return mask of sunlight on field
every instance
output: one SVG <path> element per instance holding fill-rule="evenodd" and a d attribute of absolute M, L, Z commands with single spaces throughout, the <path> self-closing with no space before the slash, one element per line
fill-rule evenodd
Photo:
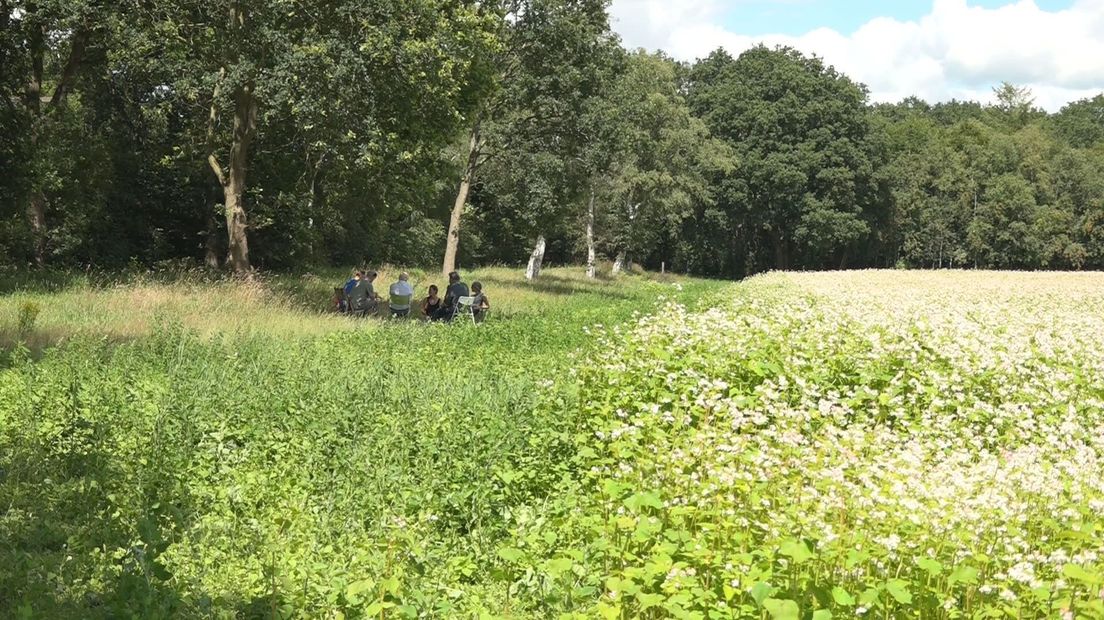
<path fill-rule="evenodd" d="M 1104 373 L 1104 275 L 883 271 L 815 274 L 774 273 L 740 284 L 733 304 L 708 311 L 646 318 L 631 329 L 607 331 L 604 344 L 578 372 L 579 402 L 592 437 L 586 444 L 587 481 L 562 496 L 555 528 L 536 521 L 519 523 L 517 558 L 535 570 L 544 565 L 535 558 L 564 557 L 584 565 L 576 574 L 603 573 L 600 599 L 587 611 L 607 617 L 723 617 L 824 618 L 871 614 L 875 617 L 1100 617 L 1104 612 Z M 550 546 L 539 541 L 569 531 L 577 534 Z"/>
<path fill-rule="evenodd" d="M 46 292 L 18 289 L 0 299 L 0 345 L 9 346 L 20 337 L 15 331 L 21 306 L 31 302 L 40 308 L 33 333 L 24 338 L 32 348 L 53 345 L 79 335 L 103 336 L 111 340 L 124 340 L 147 335 L 158 325 L 177 323 L 206 336 L 226 334 L 320 335 L 336 331 L 374 329 L 379 323 L 345 317 L 331 312 L 332 288 L 343 285 L 351 271 L 334 269 L 322 274 L 295 276 L 266 276 L 251 282 L 224 280 L 207 281 L 193 274 L 167 278 L 138 276 L 117 283 L 93 284 L 83 278 L 61 283 Z M 491 300 L 494 318 L 539 314 L 570 304 L 572 296 L 624 298 L 636 295 L 647 301 L 649 288 L 657 296 L 663 294 L 678 277 L 624 276 L 617 283 L 606 277 L 595 280 L 587 279 L 582 268 L 547 269 L 536 282 L 526 282 L 520 269 L 500 267 L 463 272 L 468 283 L 481 279 Z M 447 281 L 438 274 L 412 269 L 411 280 L 419 300 L 425 297 L 429 284 L 438 284 L 442 295 Z M 398 278 L 399 268 L 382 267 L 375 289 L 385 297 L 388 286 Z"/>
<path fill-rule="evenodd" d="M 737 284 L 651 275 L 588 282 L 579 269 L 553 269 L 537 284 L 526 283 L 516 270 L 495 268 L 468 275 L 485 283 L 498 317 L 474 328 L 354 321 L 320 312 L 340 273 L 274 278 L 259 284 L 133 281 L 115 286 L 79 284 L 15 293 L 1 306 L 11 322 L 28 299 L 43 304 L 44 324 L 133 334 L 119 341 L 75 338 L 37 358 L 10 351 L 0 379 L 0 541 L 0 602 L 0 613 L 58 618 L 133 617 L 408 617 L 787 619 L 874 618 L 1104 618 L 1104 273 L 882 272 L 770 273 Z M 188 330 L 149 317 L 173 312 Z"/>
<path fill-rule="evenodd" d="M 484 282 L 495 314 L 479 327 L 352 320 L 321 312 L 345 272 L 271 278 L 260 284 L 192 281 L 178 277 L 102 284 L 58 278 L 27 281 L 1 303 L 8 326 L 28 300 L 43 306 L 31 335 L 52 328 L 68 334 L 130 334 L 123 339 L 71 337 L 37 357 L 7 350 L 0 375 L 0 617 L 88 618 L 143 617 L 374 617 L 373 604 L 405 608 L 397 617 L 469 617 L 510 607 L 509 583 L 496 577 L 497 547 L 507 534 L 506 519 L 515 506 L 546 494 L 571 460 L 571 418 L 562 410 L 539 412 L 536 406 L 553 379 L 566 377 L 593 343 L 586 326 L 619 324 L 677 301 L 697 308 L 731 289 L 731 283 L 638 275 L 588 282 L 581 269 L 551 269 L 537 283 L 526 283 L 516 269 L 495 268 L 465 275 Z M 158 314 L 175 316 L 177 325 L 158 323 Z M 420 290 L 425 274 L 412 274 Z"/>

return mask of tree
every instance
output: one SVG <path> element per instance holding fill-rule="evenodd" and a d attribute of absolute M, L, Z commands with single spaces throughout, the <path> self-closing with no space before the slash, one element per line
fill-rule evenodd
<path fill-rule="evenodd" d="M 254 0 L 233 0 L 227 4 L 192 0 L 185 2 L 162 2 L 146 13 L 150 21 L 146 32 L 168 40 L 157 59 L 161 71 L 172 78 L 172 93 L 187 102 L 207 101 L 207 107 L 193 106 L 195 121 L 202 119 L 204 156 L 222 192 L 229 267 L 238 274 L 251 270 L 246 200 L 254 144 L 268 126 L 284 119 L 301 125 L 295 140 L 303 146 L 314 180 L 333 157 L 357 157 L 370 166 L 372 155 L 417 152 L 428 143 L 438 148 L 455 130 L 462 98 L 459 92 L 478 53 L 479 11 L 463 0 L 387 0 L 369 3 L 346 1 L 276 4 Z"/>
<path fill-rule="evenodd" d="M 508 158 L 523 144 L 563 156 L 563 144 L 571 142 L 572 126 L 583 101 L 593 89 L 594 65 L 612 41 L 605 0 L 501 0 L 480 5 L 482 11 L 494 16 L 497 22 L 491 54 L 475 67 L 471 75 L 471 88 L 477 101 L 468 117 L 471 129 L 467 137 L 460 180 L 450 217 L 442 271 L 455 270 L 461 224 L 469 193 L 482 165 L 490 158 Z"/>
<path fill-rule="evenodd" d="M 1104 144 L 1104 94 L 1099 94 L 1094 97 L 1073 102 L 1065 106 L 1053 117 L 1053 124 L 1059 136 L 1069 145 L 1079 148 L 1090 148 L 1097 145 Z"/>
<path fill-rule="evenodd" d="M 788 48 L 769 49 L 759 45 L 735 59 L 723 51 L 715 52 L 691 70 L 689 90 L 690 108 L 704 121 L 713 135 L 728 142 L 740 164 L 717 197 L 733 223 L 731 228 L 753 237 L 743 245 L 752 248 L 771 247 L 773 257 L 749 256 L 743 271 L 754 271 L 766 266 L 784 269 L 794 266 L 813 267 L 844 264 L 869 233 L 872 211 L 876 208 L 865 89 L 821 62 Z"/>
<path fill-rule="evenodd" d="M 110 5 L 72 0 L 16 0 L 0 2 L 0 29 L 3 33 L 3 83 L 6 87 L 0 94 L 8 108 L 7 123 L 20 129 L 21 144 L 8 146 L 20 153 L 26 163 L 22 166 L 23 182 L 18 192 L 25 204 L 25 211 L 32 239 L 34 261 L 41 268 L 47 261 L 49 232 L 48 211 L 52 164 L 44 154 L 49 146 L 42 143 L 62 112 L 78 80 L 90 41 L 103 33 L 116 14 Z M 23 83 L 22 92 L 17 94 L 11 86 L 18 81 Z"/>
<path fill-rule="evenodd" d="M 1022 268 L 1034 266 L 1039 251 L 1038 241 L 1032 233 L 1038 213 L 1032 188 L 1028 182 L 1018 175 L 1007 174 L 996 178 L 992 181 L 980 203 L 968 228 L 967 240 L 972 257 L 980 263 L 989 266 L 1001 268 Z"/>
<path fill-rule="evenodd" d="M 1029 88 L 1017 86 L 1006 81 L 999 86 L 994 88 L 993 92 L 996 100 L 996 108 L 1002 115 L 1011 128 L 1017 129 L 1025 126 L 1031 121 L 1039 118 L 1045 114 L 1034 106 L 1035 98 Z"/>
<path fill-rule="evenodd" d="M 603 141 L 596 146 L 609 154 L 608 161 L 595 160 L 593 170 L 603 175 L 595 181 L 595 191 L 606 206 L 602 211 L 607 243 L 616 255 L 615 270 L 637 258 L 642 259 L 654 251 L 661 240 L 676 237 L 695 206 L 708 203 L 711 198 L 708 185 L 709 173 L 731 169 L 730 153 L 723 144 L 711 138 L 703 122 L 693 117 L 681 92 L 677 65 L 665 56 L 639 51 L 628 56 L 626 68 L 614 83 L 605 105 L 594 111 L 604 124 Z"/>

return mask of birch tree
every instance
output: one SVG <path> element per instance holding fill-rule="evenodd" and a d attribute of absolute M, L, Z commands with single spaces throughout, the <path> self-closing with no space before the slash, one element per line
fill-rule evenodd
<path fill-rule="evenodd" d="M 517 162 L 508 160 L 523 150 L 555 152 L 572 140 L 570 127 L 580 108 L 580 103 L 594 88 L 592 67 L 615 40 L 609 29 L 606 0 L 502 0 L 481 4 L 481 11 L 493 13 L 498 20 L 493 54 L 479 66 L 480 72 L 473 72 L 473 87 L 482 97 L 469 116 L 470 127 L 462 160 L 460 180 L 450 215 L 442 272 L 455 270 L 460 238 L 460 228 L 472 185 L 476 182 L 484 164 L 493 159 L 504 160 L 501 165 L 517 170 Z M 534 265 L 539 265 L 542 255 L 540 243 L 534 246 Z M 542 233 L 538 231 L 535 235 L 538 242 Z"/>

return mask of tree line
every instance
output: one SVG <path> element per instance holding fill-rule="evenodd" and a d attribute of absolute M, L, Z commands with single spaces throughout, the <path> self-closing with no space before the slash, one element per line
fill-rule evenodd
<path fill-rule="evenodd" d="M 184 261 L 240 272 L 366 262 L 436 265 L 525 262 L 535 278 L 543 262 L 613 262 L 617 270 L 634 264 L 735 278 L 765 270 L 903 266 L 1082 270 L 1104 267 L 1104 95 L 1072 103 L 1053 115 L 1036 108 L 1028 91 L 1006 83 L 997 89 L 995 105 L 972 102 L 871 104 L 866 88 L 817 59 L 788 48 L 755 47 L 735 57 L 721 49 L 694 64 L 624 47 L 611 29 L 604 0 L 0 0 L 0 252 L 9 266 L 111 266 Z"/>

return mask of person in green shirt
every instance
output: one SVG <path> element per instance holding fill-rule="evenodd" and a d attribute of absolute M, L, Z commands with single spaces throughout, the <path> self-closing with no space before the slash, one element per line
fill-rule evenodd
<path fill-rule="evenodd" d="M 378 274 L 374 271 L 368 271 L 364 275 L 352 288 L 348 295 L 350 310 L 354 315 L 363 316 L 376 313 L 378 306 L 379 298 L 378 294 L 374 291 L 373 283 Z"/>

